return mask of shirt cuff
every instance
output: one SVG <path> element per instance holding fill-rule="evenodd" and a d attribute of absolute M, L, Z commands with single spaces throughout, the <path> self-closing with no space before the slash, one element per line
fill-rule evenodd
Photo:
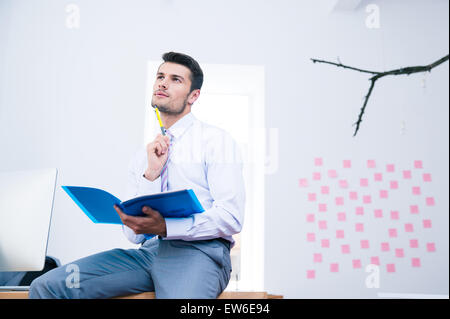
<path fill-rule="evenodd" d="M 133 232 L 133 230 L 128 227 L 124 225 L 122 225 L 122 229 L 125 235 L 129 241 L 135 244 L 139 244 L 143 242 L 145 239 L 144 235 L 141 234 L 137 235 Z"/>
<path fill-rule="evenodd" d="M 193 224 L 193 220 L 192 216 L 187 218 L 167 218 L 165 219 L 166 225 L 166 232 L 167 236 L 162 238 L 165 239 L 181 239 L 185 240 L 185 239 L 189 240 L 188 232 L 191 228 Z"/>

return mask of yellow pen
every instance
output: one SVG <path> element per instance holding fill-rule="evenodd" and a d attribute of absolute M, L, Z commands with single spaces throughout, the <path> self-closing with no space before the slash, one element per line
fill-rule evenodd
<path fill-rule="evenodd" d="M 159 111 L 156 105 L 154 106 L 156 114 L 158 119 L 162 134 L 164 137 L 166 134 L 165 129 L 162 123 L 160 116 Z"/>

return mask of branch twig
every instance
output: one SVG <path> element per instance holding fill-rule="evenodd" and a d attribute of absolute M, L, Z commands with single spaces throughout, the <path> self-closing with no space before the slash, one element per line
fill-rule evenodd
<path fill-rule="evenodd" d="M 380 72 L 366 70 L 348 66 L 341 63 L 336 63 L 323 60 L 311 59 L 313 63 L 321 63 L 328 64 L 364 73 L 368 73 L 374 75 L 368 80 L 372 81 L 366 96 L 357 121 L 357 122 L 353 124 L 357 126 L 353 135 L 356 136 L 361 124 L 363 115 L 367 106 L 370 97 L 373 91 L 376 81 L 381 78 L 385 76 L 392 75 L 409 75 L 414 73 L 425 72 L 431 72 L 432 69 L 450 59 L 448 54 L 442 58 L 428 65 L 422 66 L 414 66 L 391 70 L 390 71 Z"/>
<path fill-rule="evenodd" d="M 370 71 L 356 68 L 344 65 L 341 63 L 336 63 L 323 60 L 313 59 L 311 59 L 313 63 L 324 63 L 334 65 L 338 67 L 340 67 L 357 71 L 366 73 L 375 74 L 375 75 L 380 73 L 381 72 Z"/>

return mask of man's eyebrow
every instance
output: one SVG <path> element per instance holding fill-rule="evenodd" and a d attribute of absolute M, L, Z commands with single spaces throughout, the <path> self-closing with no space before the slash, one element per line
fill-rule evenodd
<path fill-rule="evenodd" d="M 177 78 L 181 78 L 183 81 L 184 79 L 185 78 L 180 75 L 174 74 L 170 74 L 171 77 Z M 162 75 L 166 75 L 162 72 L 159 72 L 158 71 L 157 76 Z"/>

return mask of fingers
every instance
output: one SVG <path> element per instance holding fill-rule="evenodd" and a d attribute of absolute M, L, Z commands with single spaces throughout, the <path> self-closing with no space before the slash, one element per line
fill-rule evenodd
<path fill-rule="evenodd" d="M 156 211 L 147 206 L 142 207 L 142 212 L 147 216 L 143 217 L 131 216 L 126 214 L 116 205 L 114 205 L 114 208 L 119 215 L 122 221 L 122 223 L 132 229 L 135 234 L 142 234 L 149 233 L 154 225 L 158 220 L 159 216 L 159 212 Z"/>
<path fill-rule="evenodd" d="M 155 216 L 155 213 L 158 213 L 159 215 L 159 212 L 147 206 L 143 206 L 142 209 L 141 209 L 144 214 L 151 217 Z"/>
<path fill-rule="evenodd" d="M 154 142 L 155 146 L 155 150 L 157 155 L 159 156 L 159 155 L 163 154 L 163 149 L 162 145 L 158 142 Z"/>
<path fill-rule="evenodd" d="M 119 215 L 119 216 L 124 224 L 125 224 L 124 218 L 125 220 L 128 215 L 124 214 L 122 210 L 116 205 L 115 205 L 113 206 L 116 211 Z"/>
<path fill-rule="evenodd" d="M 154 141 L 150 142 L 147 146 L 147 152 L 154 152 L 159 156 L 163 155 L 168 151 L 170 143 L 170 139 L 168 136 L 164 136 L 160 134 L 158 134 L 155 139 Z"/>
<path fill-rule="evenodd" d="M 119 215 L 121 219 L 123 224 L 130 228 L 135 234 L 139 234 L 143 233 L 139 224 L 138 220 L 136 220 L 136 217 L 125 214 L 118 206 L 114 205 L 114 207 L 116 211 Z"/>
<path fill-rule="evenodd" d="M 162 145 L 166 147 L 169 147 L 170 141 L 170 140 L 169 136 L 164 136 L 160 134 L 158 134 L 155 139 L 155 140 L 153 141 L 158 142 Z"/>
<path fill-rule="evenodd" d="M 168 151 L 170 142 L 170 138 L 167 136 L 163 136 L 160 134 L 158 134 L 158 135 L 153 142 L 154 147 L 154 151 L 155 149 L 157 155 L 160 156 L 164 154 Z"/>

